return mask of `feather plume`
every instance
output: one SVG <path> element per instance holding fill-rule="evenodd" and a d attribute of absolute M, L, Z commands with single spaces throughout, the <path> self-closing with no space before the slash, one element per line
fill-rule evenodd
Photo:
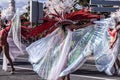
<path fill-rule="evenodd" d="M 54 16 L 50 14 L 61 15 L 66 13 L 70 13 L 73 8 L 73 7 L 76 3 L 76 0 L 47 0 L 45 4 L 46 9 L 47 7 L 46 14 L 46 15 L 50 17 Z"/>
<path fill-rule="evenodd" d="M 111 13 L 111 15 L 110 16 L 115 19 L 116 22 L 120 22 L 120 9 L 119 9 L 115 12 Z"/>

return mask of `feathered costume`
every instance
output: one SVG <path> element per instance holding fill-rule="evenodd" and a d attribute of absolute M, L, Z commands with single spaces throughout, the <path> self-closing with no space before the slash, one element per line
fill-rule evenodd
<path fill-rule="evenodd" d="M 46 3 L 47 11 L 48 11 L 46 15 L 47 19 L 47 24 L 51 24 L 48 22 L 53 21 L 54 23 L 50 25 L 46 25 L 46 22 L 41 25 L 42 26 L 41 28 L 43 32 L 45 28 L 49 29 L 53 28 L 51 33 L 43 38 L 38 40 L 26 48 L 28 49 L 26 49 L 29 55 L 29 60 L 33 66 L 33 70 L 38 73 L 38 74 L 42 79 L 53 80 L 59 80 L 61 77 L 66 75 L 78 69 L 85 62 L 87 57 L 93 53 L 97 69 L 100 71 L 105 71 L 108 75 L 112 75 L 113 74 L 111 71 L 112 68 L 115 62 L 116 58 L 118 54 L 119 44 L 119 37 L 116 41 L 113 48 L 111 50 L 110 45 L 110 35 L 108 29 L 112 27 L 114 28 L 116 24 L 113 17 L 109 18 L 98 21 L 94 21 L 95 25 L 86 26 L 86 28 L 79 29 L 75 31 L 70 31 L 72 30 L 66 27 L 71 27 L 71 23 L 73 25 L 75 25 L 78 20 L 96 18 L 98 18 L 98 16 L 92 15 L 82 10 L 73 12 L 71 12 L 72 7 L 75 3 L 75 0 L 49 0 Z M 70 23 L 70 25 L 66 25 L 66 21 Z M 26 36 L 28 37 L 33 34 L 30 32 L 31 34 Z M 36 30 L 36 34 L 33 35 L 36 35 L 39 33 Z M 39 29 L 40 29 L 40 27 L 36 27 Z M 46 27 L 48 26 L 49 28 Z"/>
<path fill-rule="evenodd" d="M 93 27 L 90 27 L 83 29 L 75 31 L 72 31 L 68 29 L 62 30 L 61 26 L 58 25 L 59 23 L 64 24 L 65 21 L 67 21 L 71 23 L 71 24 L 75 24 L 75 21 L 85 19 L 96 17 L 95 18 L 99 17 L 97 16 L 91 15 L 88 13 L 81 10 L 82 11 L 71 12 L 72 7 L 75 3 L 75 0 L 67 0 L 65 1 L 57 0 L 51 1 L 53 0 L 46 2 L 48 11 L 46 15 L 47 16 L 52 20 L 51 18 L 54 17 L 56 22 L 53 26 L 55 26 L 60 27 L 56 29 L 50 34 L 44 38 L 41 39 L 33 43 L 29 46 L 26 49 L 29 54 L 29 60 L 33 66 L 34 71 L 36 71 L 39 75 L 41 77 L 44 79 L 51 80 L 57 80 L 61 77 L 66 75 L 76 70 L 78 66 L 78 64 L 76 65 L 74 64 L 78 63 L 78 62 L 74 61 L 79 59 L 79 65 L 85 62 L 85 57 L 90 54 L 90 47 L 87 46 L 88 45 L 90 46 L 90 44 L 88 44 L 89 41 L 93 35 L 94 29 Z M 85 53 L 84 48 L 86 51 L 86 47 L 88 50 L 85 55 Z M 75 50 L 75 54 L 73 54 L 74 52 Z M 59 6 L 58 4 L 59 2 Z M 70 5 L 67 5 L 68 4 Z M 84 14 L 85 13 L 87 14 Z M 80 49 L 77 49 L 78 48 Z"/>

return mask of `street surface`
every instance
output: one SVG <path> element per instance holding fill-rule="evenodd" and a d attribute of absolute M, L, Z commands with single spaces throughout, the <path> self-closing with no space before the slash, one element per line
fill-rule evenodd
<path fill-rule="evenodd" d="M 26 55 L 24 56 L 18 57 L 14 63 L 15 68 L 16 70 L 14 75 L 12 75 L 8 72 L 4 72 L 2 69 L 2 56 L 0 56 L 0 80 L 43 80 L 41 79 L 40 78 L 32 69 L 32 66 L 31 65 L 28 61 L 28 56 Z M 78 70 L 71 74 L 70 75 L 71 80 L 120 80 L 120 77 L 118 76 L 108 76 L 103 72 L 98 72 L 94 64 L 94 61 L 92 57 L 90 58 L 89 58 L 85 64 Z M 10 67 L 11 66 L 7 67 L 10 68 Z M 9 69 L 8 70 L 9 72 Z"/>

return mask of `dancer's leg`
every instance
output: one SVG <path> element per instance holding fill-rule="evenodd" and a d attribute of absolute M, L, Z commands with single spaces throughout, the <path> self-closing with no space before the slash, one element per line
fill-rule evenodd
<path fill-rule="evenodd" d="M 61 80 L 70 80 L 70 75 L 69 74 L 67 75 L 62 77 Z"/>
<path fill-rule="evenodd" d="M 120 74 L 120 62 L 118 57 L 116 60 L 117 70 L 116 71 L 119 76 Z"/>
<path fill-rule="evenodd" d="M 2 52 L 2 47 L 0 45 L 0 55 Z"/>
<path fill-rule="evenodd" d="M 119 69 L 120 67 L 120 62 L 118 57 L 116 60 L 116 62 L 118 66 Z"/>
<path fill-rule="evenodd" d="M 63 76 L 62 78 L 61 76 L 61 80 L 65 80 L 65 77 L 67 76 Z"/>
<path fill-rule="evenodd" d="M 14 69 L 15 71 L 13 64 L 11 57 L 10 59 L 9 50 L 9 46 L 7 42 L 3 47 L 5 52 L 5 55 L 9 62 L 11 66 L 11 70 L 12 68 L 11 72 L 13 75 Z"/>
<path fill-rule="evenodd" d="M 69 73 L 66 77 L 66 80 L 70 80 L 70 75 Z"/>

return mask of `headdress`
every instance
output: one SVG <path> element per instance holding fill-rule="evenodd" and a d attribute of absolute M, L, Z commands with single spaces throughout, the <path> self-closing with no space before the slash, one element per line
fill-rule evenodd
<path fill-rule="evenodd" d="M 119 9 L 115 12 L 111 13 L 110 17 L 111 16 L 114 20 L 115 18 L 116 23 L 120 22 L 120 9 Z"/>

